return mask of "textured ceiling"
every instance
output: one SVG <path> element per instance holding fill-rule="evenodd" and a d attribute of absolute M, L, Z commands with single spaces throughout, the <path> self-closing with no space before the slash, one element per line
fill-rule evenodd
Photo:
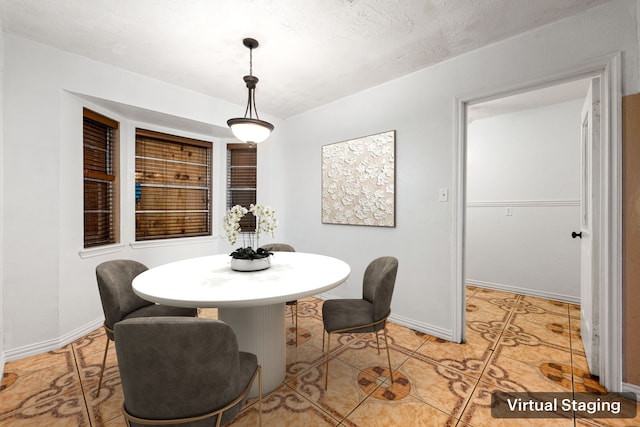
<path fill-rule="evenodd" d="M 253 72 L 260 80 L 257 90 L 258 111 L 283 118 L 288 117 L 469 51 L 569 16 L 609 0 L 304 0 L 0 0 L 0 17 L 4 31 L 178 85 L 241 105 L 245 104 L 246 94 L 242 76 L 248 73 L 249 53 L 241 42 L 244 37 L 255 37 L 260 43 L 253 56 Z"/>

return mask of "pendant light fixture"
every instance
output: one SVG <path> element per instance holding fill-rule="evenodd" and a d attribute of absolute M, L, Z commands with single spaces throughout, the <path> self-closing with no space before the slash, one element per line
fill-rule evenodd
<path fill-rule="evenodd" d="M 250 49 L 250 74 L 244 76 L 244 80 L 248 89 L 248 99 L 245 113 L 243 118 L 231 118 L 227 122 L 235 137 L 251 146 L 267 139 L 275 127 L 270 123 L 259 119 L 255 103 L 255 89 L 258 82 L 258 78 L 252 75 L 252 51 L 259 46 L 258 40 L 246 37 L 243 41 L 244 46 Z"/>

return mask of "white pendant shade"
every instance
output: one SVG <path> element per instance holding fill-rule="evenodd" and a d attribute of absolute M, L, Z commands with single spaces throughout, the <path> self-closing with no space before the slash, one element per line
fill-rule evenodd
<path fill-rule="evenodd" d="M 273 125 L 265 121 L 255 119 L 243 118 L 235 118 L 227 121 L 228 124 L 236 138 L 244 142 L 252 144 L 262 142 L 268 138 L 273 129 Z"/>

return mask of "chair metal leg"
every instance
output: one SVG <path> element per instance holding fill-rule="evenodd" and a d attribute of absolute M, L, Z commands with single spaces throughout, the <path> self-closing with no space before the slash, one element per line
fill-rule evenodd
<path fill-rule="evenodd" d="M 329 363 L 330 343 L 330 334 L 331 333 L 327 332 L 328 337 L 327 340 L 327 350 L 326 354 L 325 371 L 325 390 L 327 390 L 328 384 L 328 375 Z M 324 333 L 323 335 L 323 351 L 324 349 Z"/>
<path fill-rule="evenodd" d="M 96 397 L 99 397 L 102 382 L 105 369 L 106 361 L 109 345 L 110 340 L 107 336 L 105 350 L 104 352 L 101 370 L 100 374 L 99 379 L 98 387 Z"/>
<path fill-rule="evenodd" d="M 380 354 L 379 339 L 378 331 L 373 332 L 375 333 L 377 347 L 378 355 Z"/>
<path fill-rule="evenodd" d="M 297 303 L 291 307 L 295 307 L 295 342 L 296 348 L 298 345 L 298 307 Z"/>
<path fill-rule="evenodd" d="M 259 422 L 259 426 L 262 427 L 262 373 L 261 366 L 259 366 L 258 385 L 259 388 L 258 393 L 258 400 L 259 412 L 258 416 Z"/>
<path fill-rule="evenodd" d="M 390 373 L 391 383 L 393 384 L 394 379 L 393 378 L 393 372 L 391 364 L 389 348 L 389 346 L 386 331 L 386 326 L 383 330 L 387 355 Z M 376 335 L 377 337 L 377 332 Z"/>
<path fill-rule="evenodd" d="M 297 348 L 298 344 L 298 305 L 297 301 L 291 304 L 287 303 L 287 304 L 290 308 L 291 318 L 292 324 L 294 325 L 295 331 L 295 345 Z"/>

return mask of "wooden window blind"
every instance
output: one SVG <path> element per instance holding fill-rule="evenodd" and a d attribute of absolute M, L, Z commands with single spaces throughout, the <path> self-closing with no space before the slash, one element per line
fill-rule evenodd
<path fill-rule="evenodd" d="M 136 213 L 135 225 L 136 229 L 136 241 L 211 235 L 211 159 L 212 144 L 208 142 L 140 129 L 136 129 L 136 169 L 135 173 L 136 181 L 135 195 Z"/>
<path fill-rule="evenodd" d="M 246 145 L 234 144 L 227 145 L 227 207 L 228 209 L 235 205 L 241 205 L 248 209 L 250 205 L 256 203 L 257 176 L 257 152 L 256 148 L 250 148 Z M 240 226 L 243 231 L 250 231 L 255 230 L 255 217 L 250 214 L 246 214 L 240 222 Z"/>
<path fill-rule="evenodd" d="M 117 208 L 116 197 L 117 192 L 116 153 L 118 122 L 101 115 L 85 108 L 83 112 L 83 159 L 84 181 L 84 247 L 87 248 L 116 243 Z"/>

